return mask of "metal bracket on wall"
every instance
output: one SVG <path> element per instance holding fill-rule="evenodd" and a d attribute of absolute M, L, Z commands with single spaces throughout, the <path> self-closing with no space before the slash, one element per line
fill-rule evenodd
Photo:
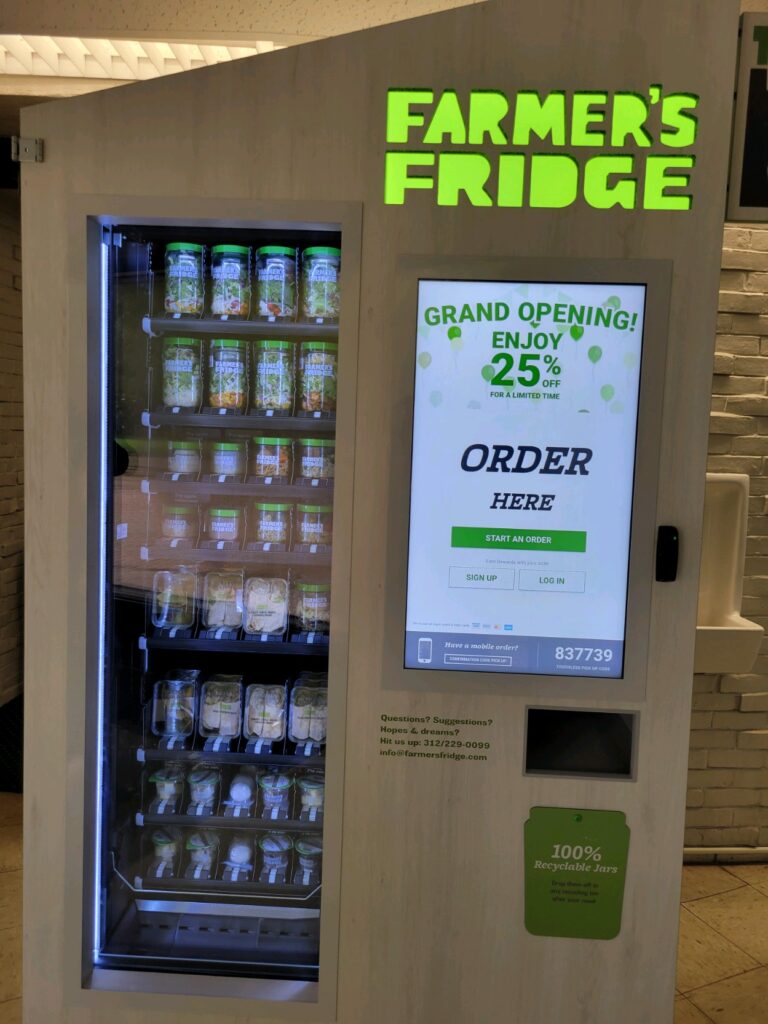
<path fill-rule="evenodd" d="M 14 162 L 43 162 L 44 158 L 44 147 L 43 140 L 38 138 L 23 138 L 12 135 L 11 142 L 11 160 Z"/>

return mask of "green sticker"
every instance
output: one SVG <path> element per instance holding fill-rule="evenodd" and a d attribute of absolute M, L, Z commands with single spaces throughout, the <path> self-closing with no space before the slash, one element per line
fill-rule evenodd
<path fill-rule="evenodd" d="M 620 933 L 630 832 L 623 812 L 569 808 L 533 807 L 524 828 L 525 852 L 525 926 L 529 933 L 543 936 L 610 940 Z"/>
<path fill-rule="evenodd" d="M 588 351 L 588 357 L 592 363 L 597 363 L 601 359 L 602 355 L 602 349 L 598 346 L 591 346 Z"/>

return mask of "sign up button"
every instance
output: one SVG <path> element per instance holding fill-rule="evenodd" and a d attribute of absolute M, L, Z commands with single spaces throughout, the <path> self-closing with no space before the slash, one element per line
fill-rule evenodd
<path fill-rule="evenodd" d="M 453 588 L 498 589 L 513 590 L 514 586 L 515 571 L 511 569 L 492 569 L 454 566 L 449 569 L 449 586 Z"/>
<path fill-rule="evenodd" d="M 582 571 L 569 571 L 563 572 L 520 570 L 519 577 L 519 589 L 526 591 L 540 591 L 581 593 L 585 592 L 585 585 L 586 573 Z"/>

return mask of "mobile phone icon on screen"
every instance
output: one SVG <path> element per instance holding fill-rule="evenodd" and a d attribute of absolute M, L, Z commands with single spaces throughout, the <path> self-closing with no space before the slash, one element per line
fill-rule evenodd
<path fill-rule="evenodd" d="M 417 658 L 419 663 L 424 664 L 432 663 L 432 639 L 423 637 L 418 639 L 418 647 Z"/>

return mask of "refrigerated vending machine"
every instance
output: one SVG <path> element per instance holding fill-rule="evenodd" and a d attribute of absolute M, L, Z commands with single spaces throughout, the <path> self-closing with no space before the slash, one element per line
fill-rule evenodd
<path fill-rule="evenodd" d="M 23 134 L 44 157 L 23 167 L 26 543 L 25 1024 L 335 1021 L 345 1024 L 552 1024 L 671 1024 L 706 436 L 738 5 L 723 0 L 525 5 L 500 0 L 24 111 Z"/>

